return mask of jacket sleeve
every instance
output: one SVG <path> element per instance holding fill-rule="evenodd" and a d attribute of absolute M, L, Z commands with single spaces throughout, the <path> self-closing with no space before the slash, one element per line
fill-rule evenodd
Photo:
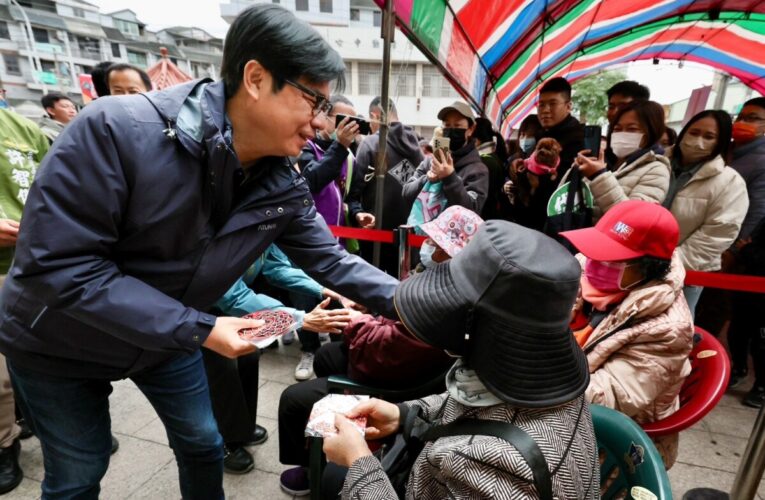
<path fill-rule="evenodd" d="M 348 212 L 350 224 L 353 226 L 357 226 L 356 215 L 365 211 L 362 204 L 362 196 L 366 184 L 364 178 L 366 172 L 366 168 L 361 169 L 357 158 L 353 168 L 352 177 L 350 180 L 351 184 L 344 200 L 348 207 Z"/>
<path fill-rule="evenodd" d="M 589 184 L 596 202 L 604 214 L 613 206 L 629 199 L 660 203 L 664 201 L 669 187 L 670 179 L 669 167 L 660 162 L 653 163 L 640 168 L 644 170 L 637 181 L 629 196 L 626 195 L 622 186 L 614 173 L 609 171 L 596 178 Z"/>
<path fill-rule="evenodd" d="M 681 255 L 685 269 L 700 271 L 715 271 L 720 269 L 722 253 L 731 245 L 737 236 L 748 209 L 748 199 L 746 195 L 746 186 L 742 178 L 731 169 L 733 176 L 725 181 L 725 188 L 709 205 L 704 223 L 680 244 Z"/>
<path fill-rule="evenodd" d="M 469 170 L 465 175 L 464 179 L 455 171 L 443 180 L 443 189 L 450 206 L 458 205 L 469 209 L 480 214 L 487 198 L 489 189 L 489 173 L 487 167 L 482 163 L 468 166 L 465 170 Z"/>
<path fill-rule="evenodd" d="M 265 310 L 281 310 L 287 312 L 292 315 L 297 329 L 302 328 L 305 312 L 289 307 L 284 306 L 281 302 L 267 295 L 257 293 L 247 286 L 241 277 L 216 303 L 213 307 L 219 310 L 225 315 L 238 317 L 258 311 Z"/>
<path fill-rule="evenodd" d="M 321 160 L 317 160 L 312 148 L 308 145 L 303 148 L 298 159 L 298 163 L 301 173 L 306 180 L 312 194 L 316 194 L 320 192 L 328 185 L 340 176 L 342 171 L 342 166 L 349 153 L 348 149 L 338 142 L 334 141 L 325 153 Z"/>
<path fill-rule="evenodd" d="M 316 297 L 321 297 L 323 288 L 303 271 L 293 265 L 285 254 L 276 246 L 272 245 L 266 254 L 265 259 L 261 273 L 271 285 L 284 289 L 297 292 Z"/>
<path fill-rule="evenodd" d="M 752 172 L 752 179 L 747 185 L 749 204 L 747 214 L 742 224 L 738 238 L 743 239 L 750 237 L 755 228 L 765 217 L 765 170 L 758 168 Z"/>
<path fill-rule="evenodd" d="M 281 250 L 300 268 L 322 285 L 333 290 L 390 318 L 397 318 L 393 304 L 393 296 L 399 281 L 357 257 L 349 254 L 338 245 L 322 217 L 318 214 L 313 206 L 308 206 L 294 217 L 276 242 Z"/>
<path fill-rule="evenodd" d="M 381 463 L 373 456 L 367 456 L 358 459 L 353 463 L 349 469 L 344 482 L 341 496 L 342 500 L 365 500 L 369 499 L 378 500 L 398 500 L 398 496 L 390 481 L 385 473 Z"/>
<path fill-rule="evenodd" d="M 412 348 L 412 343 L 403 338 L 406 334 L 401 329 L 400 323 L 382 318 L 375 318 L 369 315 L 364 315 L 353 321 L 344 331 L 344 338 L 349 348 L 349 364 L 353 373 L 360 374 L 362 378 L 377 379 L 397 370 L 402 364 L 417 363 L 416 357 L 416 349 Z"/>
<path fill-rule="evenodd" d="M 427 180 L 426 174 L 430 169 L 430 159 L 426 159 L 421 162 L 412 176 L 402 188 L 402 196 L 408 207 L 413 205 L 415 200 L 421 191 Z"/>
<path fill-rule="evenodd" d="M 122 272 L 112 257 L 113 247 L 118 243 L 122 226 L 127 223 L 124 214 L 131 192 L 127 177 L 136 144 L 140 144 L 140 131 L 118 100 L 106 100 L 103 104 L 95 103 L 89 106 L 69 126 L 43 161 L 37 180 L 33 183 L 27 202 L 16 251 L 16 263 L 12 271 L 14 279 L 37 296 L 51 309 L 64 309 L 68 315 L 107 334 L 147 350 L 195 350 L 204 342 L 215 323 L 215 317 L 186 306 L 142 281 Z"/>

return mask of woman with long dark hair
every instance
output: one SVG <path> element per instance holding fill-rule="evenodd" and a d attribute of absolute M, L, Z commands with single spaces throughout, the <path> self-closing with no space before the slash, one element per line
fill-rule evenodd
<path fill-rule="evenodd" d="M 680 244 L 681 256 L 686 270 L 703 271 L 718 271 L 721 267 L 721 255 L 735 241 L 749 205 L 745 182 L 735 170 L 726 166 L 726 158 L 731 145 L 732 123 L 729 113 L 721 110 L 705 110 L 694 116 L 679 133 L 676 144 L 667 153 L 671 160 L 673 177 L 663 205 L 670 210 L 677 220 L 680 228 Z M 693 313 L 703 287 L 686 286 L 684 290 L 690 308 Z"/>

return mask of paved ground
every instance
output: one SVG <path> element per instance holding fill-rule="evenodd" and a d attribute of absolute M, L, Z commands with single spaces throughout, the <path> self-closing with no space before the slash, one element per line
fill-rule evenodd
<path fill-rule="evenodd" d="M 113 429 L 121 444 L 120 449 L 112 458 L 108 473 L 102 483 L 102 499 L 162 499 L 180 498 L 177 482 L 177 469 L 162 426 L 153 410 L 138 389 L 129 380 L 114 384 L 114 392 L 110 398 Z M 704 420 L 681 435 L 679 460 L 670 472 L 674 494 L 678 499 L 691 487 L 706 486 L 729 490 L 757 412 L 738 403 L 743 392 L 727 394 L 716 409 Z M 297 345 L 267 351 L 261 358 L 261 379 L 258 421 L 269 430 L 270 438 L 265 444 L 250 448 L 255 456 L 256 468 L 253 472 L 242 476 L 225 475 L 225 488 L 228 498 L 279 500 L 289 498 L 278 486 L 278 474 L 285 468 L 278 462 L 277 429 L 277 410 L 279 395 L 286 386 L 294 382 L 293 371 L 299 355 Z M 12 499 L 35 499 L 40 497 L 40 482 L 43 476 L 42 457 L 39 445 L 35 437 L 22 442 L 21 463 L 26 477 L 17 489 L 6 496 Z M 765 483 L 761 483 L 758 498 L 765 500 Z"/>

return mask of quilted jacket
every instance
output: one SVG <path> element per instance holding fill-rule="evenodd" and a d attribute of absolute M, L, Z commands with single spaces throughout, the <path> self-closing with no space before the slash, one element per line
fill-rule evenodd
<path fill-rule="evenodd" d="M 691 369 L 688 356 L 692 348 L 693 321 L 682 291 L 685 274 L 678 251 L 676 250 L 669 274 L 663 279 L 650 282 L 632 291 L 594 330 L 583 347 L 587 357 L 591 375 L 586 397 L 591 402 L 615 409 L 631 417 L 639 423 L 649 423 L 666 417 L 678 410 L 680 389 Z M 655 442 L 669 469 L 677 458 L 678 435 L 661 437 Z M 581 308 L 583 302 L 578 300 L 574 310 Z M 584 268 L 584 258 L 581 254 L 577 256 Z"/>
<path fill-rule="evenodd" d="M 533 437 L 543 453 L 551 472 L 553 495 L 555 499 L 596 499 L 600 497 L 598 453 L 589 408 L 583 397 L 554 408 L 529 410 L 503 404 L 480 408 L 467 407 L 446 394 L 430 396 L 424 399 L 405 403 L 412 411 L 416 405 L 423 409 L 422 415 L 427 421 L 445 424 L 463 417 L 512 422 Z M 448 498 L 471 499 L 521 499 L 538 498 L 531 470 L 517 450 L 503 439 L 487 436 L 449 436 L 427 443 L 413 465 L 406 491 L 406 498 L 421 500 L 440 500 Z M 342 492 L 342 499 L 386 500 L 398 498 L 378 460 L 372 456 L 359 459 L 351 465 Z"/>

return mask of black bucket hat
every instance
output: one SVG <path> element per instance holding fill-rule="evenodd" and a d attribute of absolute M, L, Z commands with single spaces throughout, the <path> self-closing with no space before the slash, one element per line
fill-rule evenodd
<path fill-rule="evenodd" d="M 500 399 L 518 407 L 537 408 L 557 406 L 576 398 L 584 392 L 589 382 L 587 359 L 569 329 L 572 308 L 577 296 L 581 273 L 579 263 L 563 246 L 539 232 L 506 221 L 492 220 L 485 223 L 462 252 L 449 261 L 414 276 L 401 283 L 396 292 L 394 302 L 400 318 L 410 332 L 425 343 L 464 357 L 486 387 Z"/>

